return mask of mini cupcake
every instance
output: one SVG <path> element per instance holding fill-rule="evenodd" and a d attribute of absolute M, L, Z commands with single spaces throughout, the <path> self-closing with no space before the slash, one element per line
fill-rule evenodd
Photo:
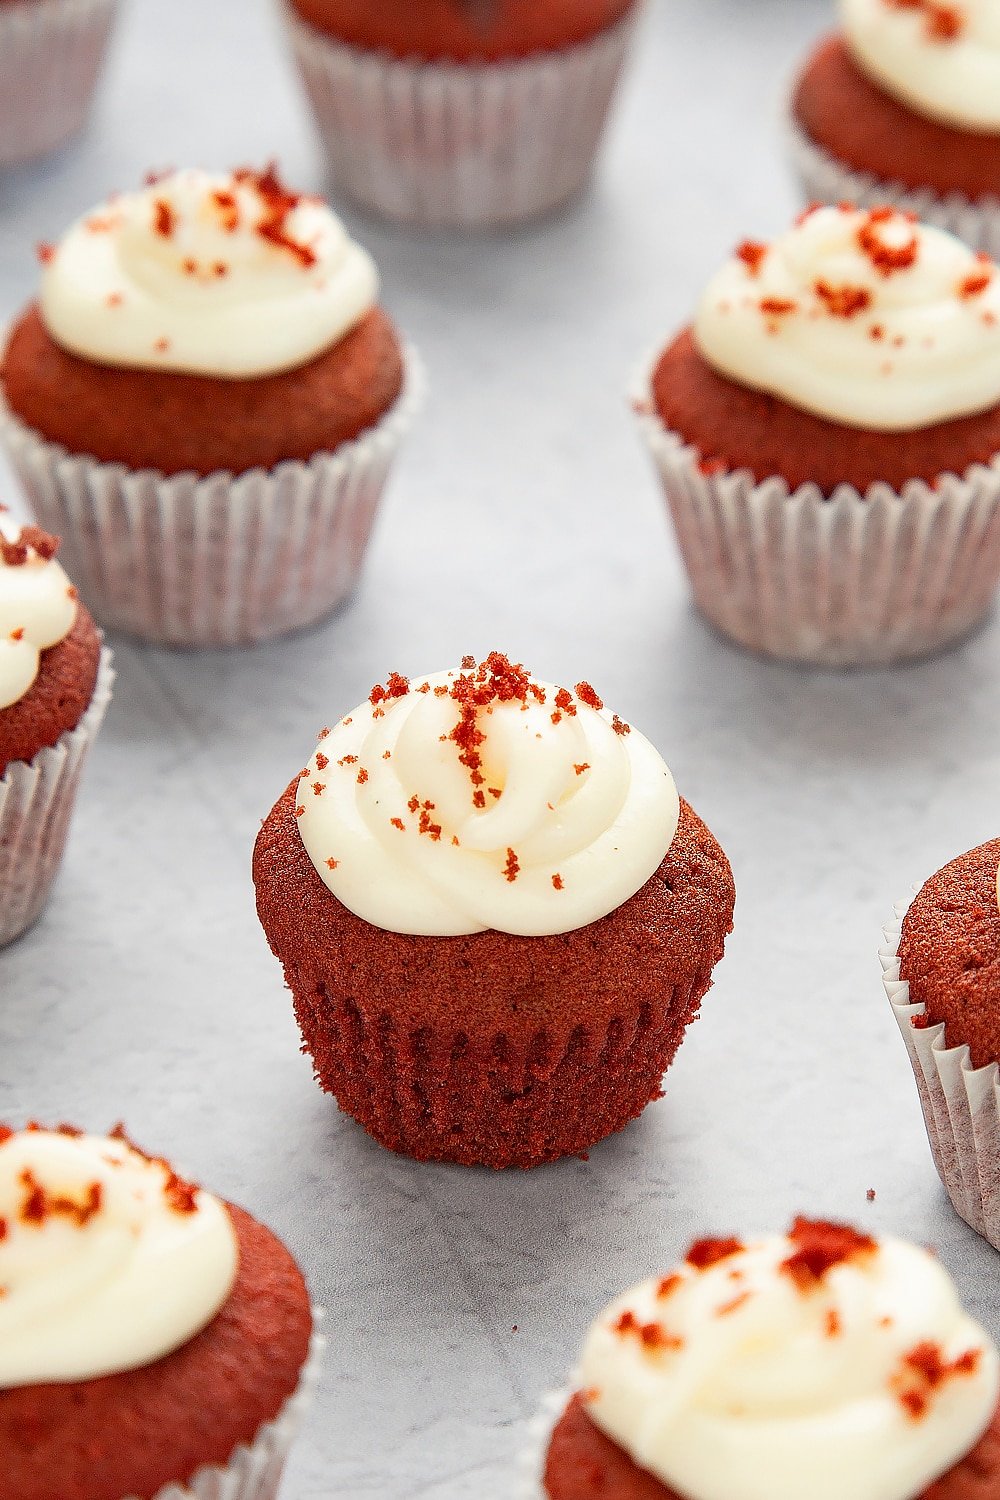
<path fill-rule="evenodd" d="M 399 0 L 360 6 L 356 0 L 285 0 L 293 45 L 338 187 L 363 206 L 389 217 L 421 225 L 463 228 L 495 227 L 534 218 L 559 206 L 583 189 L 590 175 L 639 12 L 641 0 L 423 0 L 418 6 Z"/>
<path fill-rule="evenodd" d="M 888 202 L 965 238 L 972 247 L 1000 256 L 1000 49 L 994 1 L 962 0 L 944 5 L 938 0 L 839 0 L 843 30 L 823 41 L 799 78 L 792 99 L 791 143 L 795 165 L 809 199 L 835 203 L 848 198 L 870 208 Z"/>
<path fill-rule="evenodd" d="M 913 1067 L 936 1166 L 956 1210 L 968 1224 L 1000 1250 L 1000 911 L 998 887 L 1000 840 L 991 841 L 954 860 L 925 883 L 902 918 L 888 930 L 882 956 L 886 988 Z"/>
<path fill-rule="evenodd" d="M 387 472 L 410 418 L 421 380 L 377 300 L 379 274 L 323 202 L 287 191 L 272 169 L 221 175 L 187 169 L 111 201 L 77 223 L 57 247 L 44 247 L 41 295 L 12 328 L 0 372 L 6 403 L 3 437 L 42 524 L 63 536 L 67 563 L 100 622 L 152 641 L 185 646 L 248 644 L 313 624 L 341 604 L 353 589 Z"/>
<path fill-rule="evenodd" d="M 587 1149 L 637 1116 L 661 1091 L 661 1080 L 699 1006 L 732 925 L 735 894 L 728 861 L 709 831 L 677 793 L 667 767 L 647 740 L 607 710 L 588 683 L 571 691 L 543 683 L 495 652 L 485 661 L 411 682 L 396 674 L 321 738 L 318 751 L 273 808 L 257 839 L 253 869 L 260 919 L 285 975 L 319 1084 L 382 1145 L 421 1160 L 530 1167 Z"/>
<path fill-rule="evenodd" d="M 0 166 L 15 164 L 58 149 L 81 131 L 87 118 L 117 10 L 117 0 L 0 0 Z"/>
<path fill-rule="evenodd" d="M 845 205 L 811 210 L 773 243 L 746 242 L 708 285 L 693 326 L 682 332 L 642 377 L 635 403 L 665 489 L 698 608 L 720 631 L 751 650 L 794 661 L 840 666 L 895 662 L 940 650 L 972 631 L 990 611 L 1000 574 L 1000 279 L 995 266 L 952 236 L 886 208 L 867 212 Z"/>
<path fill-rule="evenodd" d="M 23 1132 L 0 1128 L 0 1417 L 4 1494 L 25 1500 L 271 1500 L 314 1384 L 321 1346 L 301 1272 L 284 1246 L 250 1215 L 180 1178 L 166 1161 L 145 1155 L 118 1127 L 109 1137 L 86 1136 L 64 1125 L 52 1132 L 31 1124 Z"/>
<path fill-rule="evenodd" d="M 59 542 L 33 525 L 20 528 L 0 515 L 0 947 L 14 940 L 36 920 L 46 901 L 63 856 L 73 804 L 86 755 L 103 721 L 114 678 L 109 651 L 102 649 L 100 633 L 56 558 Z"/>
<path fill-rule="evenodd" d="M 557 1500 L 884 1500 L 985 1500 L 1000 1490 L 1000 1357 L 989 1335 L 964 1312 L 949 1276 L 932 1253 L 898 1240 L 873 1238 L 844 1226 L 798 1219 L 789 1234 L 744 1242 L 733 1238 L 698 1241 L 680 1266 L 625 1293 L 600 1315 L 587 1337 L 571 1397 L 554 1398 L 559 1415 L 544 1460 L 534 1465 L 524 1495 Z"/>

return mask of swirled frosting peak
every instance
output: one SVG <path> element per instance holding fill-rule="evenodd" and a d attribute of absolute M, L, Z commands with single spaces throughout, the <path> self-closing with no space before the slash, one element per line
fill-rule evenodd
<path fill-rule="evenodd" d="M 107 1138 L 86 1136 L 65 1126 L 51 1131 L 32 1126 L 18 1133 L 0 1125 L 0 1388 L 89 1380 L 150 1365 L 180 1347 L 209 1324 L 231 1292 L 237 1268 L 237 1244 L 229 1215 L 223 1204 L 178 1176 L 166 1162 L 146 1156 L 119 1131 Z"/>
<path fill-rule="evenodd" d="M 375 926 L 401 933 L 456 936 L 491 929 L 532 937 L 575 930 L 608 914 L 635 894 L 658 869 L 676 832 L 680 803 L 669 771 L 650 742 L 606 709 L 590 685 L 581 682 L 573 692 L 538 680 L 497 652 L 481 664 L 467 657 L 460 668 L 411 682 L 397 674 L 373 690 L 370 700 L 321 736 L 319 748 L 299 782 L 297 813 L 302 841 L 323 881 L 346 907 Z"/>
<path fill-rule="evenodd" d="M 324 202 L 289 191 L 271 167 L 260 173 L 245 168 L 226 175 L 189 168 L 152 181 L 143 190 L 115 197 L 76 223 L 57 246 L 42 247 L 41 315 L 54 340 L 73 353 L 107 365 L 164 370 L 246 380 L 299 367 L 325 351 L 359 323 L 376 301 L 379 277 L 369 254 L 349 239 L 341 222 Z"/>
<path fill-rule="evenodd" d="M 693 1500 L 911 1500 L 972 1451 L 991 1423 L 1000 1397 L 1000 1358 L 988 1335 L 964 1313 L 951 1280 L 932 1254 L 897 1240 L 875 1240 L 843 1226 L 799 1219 L 788 1234 L 743 1243 L 734 1239 L 701 1241 L 671 1274 L 637 1286 L 609 1307 L 595 1323 L 585 1343 L 580 1372 L 582 1397 L 592 1421 L 669 1488 Z"/>
<path fill-rule="evenodd" d="M 996 0 L 856 0 L 841 0 L 841 11 L 847 42 L 860 65 L 877 83 L 919 113 L 963 130 L 1000 134 L 1000 3 Z"/>
<path fill-rule="evenodd" d="M 0 710 L 19 702 L 32 687 L 39 671 L 41 652 L 63 640 L 73 628 L 77 613 L 76 591 L 55 558 L 59 542 L 36 526 L 16 527 L 0 516 Z"/>
<path fill-rule="evenodd" d="M 770 243 L 746 242 L 709 284 L 697 314 L 693 337 L 703 357 L 723 375 L 829 420 L 860 429 L 909 431 L 989 409 L 1000 403 L 1000 271 L 986 256 L 976 254 L 955 237 L 887 207 L 866 211 L 845 205 L 812 208 L 787 232 Z"/>

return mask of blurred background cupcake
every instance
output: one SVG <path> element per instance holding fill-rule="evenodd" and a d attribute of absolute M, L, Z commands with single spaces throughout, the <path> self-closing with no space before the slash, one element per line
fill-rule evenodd
<path fill-rule="evenodd" d="M 253 858 L 258 912 L 273 951 L 281 961 L 318 1082 L 383 1145 L 422 1160 L 529 1167 L 585 1150 L 632 1120 L 661 1092 L 661 1079 L 698 1010 L 732 925 L 735 891 L 727 858 L 707 828 L 677 793 L 669 772 L 650 742 L 608 711 L 586 682 L 571 691 L 540 682 L 496 652 L 485 661 L 412 682 L 396 675 L 321 737 L 317 752 L 264 821 Z"/>
<path fill-rule="evenodd" d="M 355 585 L 386 476 L 421 392 L 421 372 L 377 301 L 379 280 L 375 266 L 322 201 L 287 190 L 273 169 L 221 174 L 184 170 L 112 199 L 77 222 L 57 246 L 43 247 L 40 298 L 25 310 L 9 336 L 0 373 L 6 405 L 1 434 L 40 521 L 63 537 L 66 562 L 100 622 L 149 640 L 183 646 L 248 644 L 310 625 L 343 603 Z"/>
<path fill-rule="evenodd" d="M 102 648 L 101 635 L 56 558 L 58 540 L 33 527 L 21 528 L 0 514 L 0 947 L 21 935 L 40 914 L 62 859 L 72 810 L 85 758 L 105 716 L 114 680 L 110 652 Z"/>
<path fill-rule="evenodd" d="M 581 191 L 590 176 L 642 0 L 379 0 L 285 0 L 294 49 L 328 155 L 336 187 L 371 211 L 420 225 L 474 228 L 510 224 L 545 214 Z"/>
<path fill-rule="evenodd" d="M 810 210 L 772 243 L 746 241 L 707 287 L 694 320 L 642 374 L 635 393 L 640 422 L 662 480 L 697 606 L 719 631 L 751 650 L 794 661 L 840 666 L 896 662 L 938 651 L 968 634 L 989 613 L 1000 576 L 1000 272 L 953 236 L 887 208 L 862 211 L 847 205 Z"/>
<path fill-rule="evenodd" d="M 117 9 L 117 0 L 0 0 L 0 166 L 22 162 L 58 149 L 82 130 L 92 101 Z"/>
<path fill-rule="evenodd" d="M 974 247 L 1000 256 L 1000 38 L 995 5 L 977 0 L 840 0 L 841 30 L 821 43 L 794 88 L 791 113 L 793 159 L 808 200 L 834 203 L 849 200 L 868 207 L 890 202 L 962 237 Z"/>
<path fill-rule="evenodd" d="M 147 1155 L 118 1128 L 108 1137 L 30 1125 L 21 1131 L 0 1126 L 0 1278 L 0 1433 L 6 1494 L 36 1500 L 272 1500 L 315 1382 L 321 1350 L 306 1285 L 288 1250 L 250 1215 L 182 1179 L 167 1161 Z"/>

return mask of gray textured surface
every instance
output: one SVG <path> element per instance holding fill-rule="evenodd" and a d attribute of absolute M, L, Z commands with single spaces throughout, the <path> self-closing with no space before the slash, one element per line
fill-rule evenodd
<path fill-rule="evenodd" d="M 506 1499 L 511 1457 L 540 1392 L 566 1371 L 586 1322 L 612 1292 L 672 1258 L 694 1232 L 779 1226 L 797 1209 L 838 1215 L 935 1243 L 988 1323 L 1000 1322 L 996 1256 L 950 1213 L 930 1163 L 910 1071 L 881 988 L 875 950 L 894 900 L 951 856 L 995 833 L 1000 739 L 996 626 L 943 661 L 886 675 L 808 675 L 746 659 L 712 637 L 692 615 L 655 486 L 621 395 L 634 362 L 685 317 L 705 275 L 738 238 L 782 226 L 794 203 L 780 153 L 778 107 L 786 75 L 828 13 L 816 0 L 655 0 L 596 193 L 565 218 L 507 241 L 434 241 L 360 224 L 384 271 L 386 301 L 429 364 L 433 398 L 397 472 L 356 604 L 326 629 L 254 654 L 181 656 L 118 644 L 119 690 L 85 785 L 65 870 L 43 923 L 0 960 L 0 1115 L 72 1119 L 98 1128 L 124 1115 L 135 1135 L 258 1212 L 290 1241 L 329 1313 L 330 1353 L 322 1397 L 297 1449 L 284 1494 L 306 1500 L 334 1495 Z M 328 718 L 353 706 L 386 670 L 425 671 L 497 645 L 561 681 L 585 677 L 662 747 L 679 783 L 731 854 L 740 894 L 732 946 L 658 1106 L 590 1157 L 524 1176 L 419 1167 L 383 1153 L 313 1087 L 276 966 L 256 925 L 248 867 L 254 830 Z M 150 165 L 280 158 L 293 182 L 321 184 L 320 158 L 266 0 L 130 0 L 90 135 L 58 160 L 0 180 L 0 303 L 8 316 L 32 291 L 32 248 L 114 185 L 130 185 Z"/>

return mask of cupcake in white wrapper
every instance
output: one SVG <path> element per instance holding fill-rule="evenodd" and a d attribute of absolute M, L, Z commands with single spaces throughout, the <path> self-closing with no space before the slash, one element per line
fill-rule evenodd
<path fill-rule="evenodd" d="M 355 587 L 383 486 L 424 391 L 423 368 L 377 303 L 379 280 L 375 265 L 322 200 L 291 192 L 271 167 L 223 174 L 183 170 L 109 202 L 76 223 L 56 247 L 44 247 L 41 297 L 14 323 L 4 358 L 0 433 L 39 520 L 63 539 L 63 557 L 101 623 L 155 643 L 191 647 L 249 645 L 313 625 L 340 607 Z"/>
<path fill-rule="evenodd" d="M 526 58 L 475 64 L 413 60 L 360 50 L 319 31 L 285 5 L 293 48 L 312 105 L 337 187 L 363 207 L 389 218 L 421 226 L 466 229 L 494 228 L 533 219 L 557 208 L 583 190 L 591 174 L 641 6 L 637 3 L 621 20 L 589 40 Z"/>
<path fill-rule="evenodd" d="M 30 762 L 13 761 L 0 776 L 0 947 L 14 941 L 35 922 L 46 902 L 63 857 L 80 777 L 89 750 L 101 726 L 110 700 L 115 675 L 110 651 L 103 649 L 91 704 L 75 728 L 64 733 L 55 745 L 41 749 Z"/>
<path fill-rule="evenodd" d="M 578 1386 L 572 1381 L 564 1386 L 550 1391 L 542 1397 L 537 1411 L 528 1423 L 523 1443 L 515 1456 L 512 1500 L 546 1500 L 543 1480 L 546 1454 L 554 1429 Z"/>
<path fill-rule="evenodd" d="M 92 101 L 117 9 L 117 0 L 14 0 L 13 4 L 0 6 L 0 165 L 16 164 L 58 149 L 82 130 Z"/>
<path fill-rule="evenodd" d="M 665 493 L 697 606 L 713 627 L 749 650 L 789 661 L 833 667 L 883 665 L 925 656 L 958 642 L 986 619 L 1000 580 L 1000 274 L 955 238 L 884 209 L 867 212 L 849 206 L 818 208 L 770 244 L 746 242 L 709 284 L 695 321 L 636 381 L 632 400 Z"/>
<path fill-rule="evenodd" d="M 424 397 L 425 377 L 417 352 L 407 349 L 405 386 L 398 400 L 374 428 L 330 453 L 319 453 L 307 462 L 286 462 L 271 471 L 166 476 L 71 454 L 18 421 L 9 410 L 0 411 L 0 434 L 40 524 L 63 538 L 62 555 L 97 618 L 105 625 L 151 642 L 186 647 L 250 645 L 317 624 L 344 603 L 357 585 L 376 512 L 396 454 Z"/>
<path fill-rule="evenodd" d="M 935 1166 L 957 1213 L 978 1233 L 1000 1250 L 1000 1070 L 995 1062 L 975 1068 L 968 1045 L 949 1045 L 946 1023 L 927 1024 L 925 1004 L 911 1002 L 909 982 L 900 976 L 900 945 L 903 919 L 909 903 L 897 907 L 896 920 L 884 932 L 885 941 L 880 953 L 885 988 L 913 1068 Z"/>

